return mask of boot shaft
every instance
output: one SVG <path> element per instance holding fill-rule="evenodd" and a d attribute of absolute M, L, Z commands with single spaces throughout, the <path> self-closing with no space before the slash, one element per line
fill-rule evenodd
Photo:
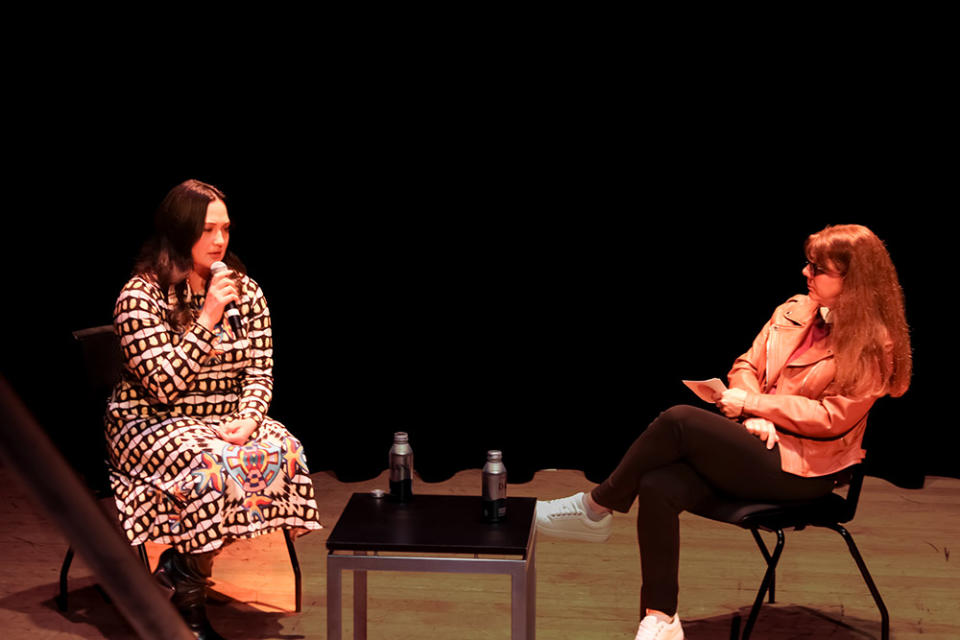
<path fill-rule="evenodd" d="M 216 552 L 200 554 L 182 554 L 170 547 L 162 553 L 154 574 L 161 583 L 172 589 L 171 601 L 192 631 L 197 634 L 199 640 L 223 640 L 222 636 L 212 629 L 206 614 L 206 591 L 211 581 L 212 565 Z"/>

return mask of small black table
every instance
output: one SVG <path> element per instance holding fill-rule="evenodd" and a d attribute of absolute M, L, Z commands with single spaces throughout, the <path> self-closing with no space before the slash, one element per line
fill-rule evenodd
<path fill-rule="evenodd" d="M 341 571 L 354 570 L 354 637 L 358 640 L 366 639 L 366 572 L 372 570 L 391 571 L 507 574 L 511 576 L 511 639 L 535 639 L 535 599 L 536 583 L 535 560 L 535 498 L 511 497 L 507 499 L 507 517 L 503 522 L 492 524 L 483 521 L 480 496 L 417 495 L 408 503 L 396 503 L 388 497 L 378 497 L 365 493 L 354 493 L 328 538 L 327 590 L 328 640 L 340 640 L 342 632 L 341 610 L 342 606 Z M 515 558 L 480 558 L 480 554 L 519 557 Z M 452 557 L 448 554 L 472 554 L 474 557 Z M 391 554 L 410 553 L 431 555 L 401 556 Z"/>

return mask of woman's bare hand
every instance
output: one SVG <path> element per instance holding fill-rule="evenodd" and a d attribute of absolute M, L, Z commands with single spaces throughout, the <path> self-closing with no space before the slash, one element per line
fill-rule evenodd
<path fill-rule="evenodd" d="M 747 431 L 758 437 L 767 444 L 767 449 L 772 449 L 780 439 L 774 423 L 766 419 L 754 417 L 744 420 L 743 424 Z"/>
<path fill-rule="evenodd" d="M 726 390 L 715 403 L 723 414 L 729 418 L 735 418 L 741 415 L 745 401 L 748 393 L 742 389 L 732 388 Z"/>
<path fill-rule="evenodd" d="M 256 430 L 257 424 L 253 419 L 247 418 L 243 418 L 228 422 L 220 428 L 220 431 L 222 439 L 232 444 L 240 446 L 244 445 L 249 439 L 250 435 Z"/>

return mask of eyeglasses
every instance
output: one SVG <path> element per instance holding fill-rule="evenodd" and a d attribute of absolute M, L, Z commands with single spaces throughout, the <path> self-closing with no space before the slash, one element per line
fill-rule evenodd
<path fill-rule="evenodd" d="M 840 273 L 831 271 L 819 265 L 814 262 L 807 260 L 805 263 L 805 267 L 809 266 L 814 277 L 821 275 L 826 275 L 836 277 L 843 278 L 845 274 Z"/>

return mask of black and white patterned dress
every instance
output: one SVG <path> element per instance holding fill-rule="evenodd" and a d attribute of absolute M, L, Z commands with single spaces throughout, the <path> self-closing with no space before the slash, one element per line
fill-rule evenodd
<path fill-rule="evenodd" d="M 245 275 L 239 282 L 243 335 L 234 340 L 219 326 L 212 332 L 195 322 L 180 333 L 172 329 L 167 315 L 176 305 L 175 290 L 162 291 L 151 275 L 132 278 L 121 291 L 114 310 L 114 328 L 120 339 L 123 361 L 122 378 L 112 393 L 105 421 L 112 466 L 111 479 L 124 528 L 132 545 L 148 540 L 174 546 L 183 553 L 214 551 L 232 538 L 252 537 L 281 528 L 320 529 L 318 511 L 302 445 L 281 424 L 266 415 L 272 395 L 272 334 L 269 310 L 258 284 Z M 237 446 L 220 439 L 216 427 L 238 418 L 251 418 L 259 424 L 245 445 Z M 187 289 L 188 303 L 198 314 L 204 298 Z"/>

